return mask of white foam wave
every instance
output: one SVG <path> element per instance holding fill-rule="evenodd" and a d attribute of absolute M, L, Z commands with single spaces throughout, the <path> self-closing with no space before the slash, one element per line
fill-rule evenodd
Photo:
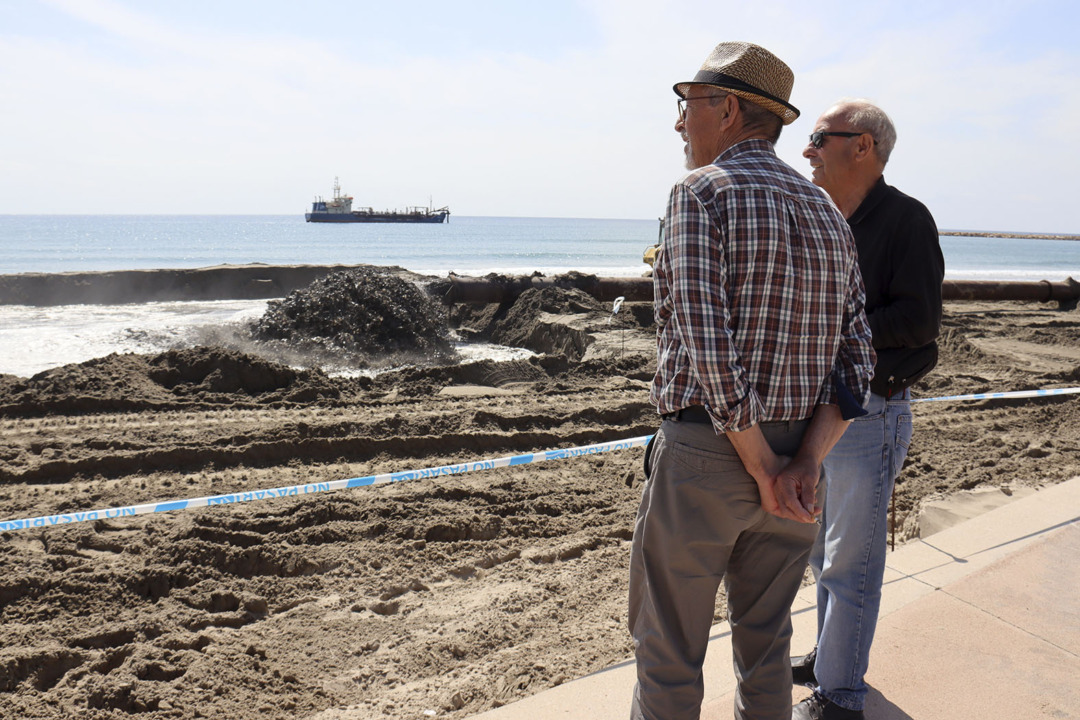
<path fill-rule="evenodd" d="M 82 362 L 113 353 L 155 353 L 186 344 L 200 329 L 241 324 L 259 317 L 265 312 L 267 300 L 246 300 L 240 301 L 174 302 L 117 305 L 73 305 L 48 307 L 0 306 L 0 372 L 26 377 L 63 365 Z"/>
<path fill-rule="evenodd" d="M 260 317 L 266 310 L 267 300 L 175 302 L 115 305 L 78 305 L 43 307 L 0 305 L 0 373 L 26 377 L 60 366 L 78 363 L 115 353 L 156 353 L 200 343 L 208 338 L 220 337 L 222 329 L 238 328 Z M 534 354 L 530 351 L 491 344 L 457 342 L 455 348 L 465 362 L 487 359 L 498 361 L 524 359 Z M 376 371 L 326 368 L 333 376 L 348 377 L 377 374 Z"/>

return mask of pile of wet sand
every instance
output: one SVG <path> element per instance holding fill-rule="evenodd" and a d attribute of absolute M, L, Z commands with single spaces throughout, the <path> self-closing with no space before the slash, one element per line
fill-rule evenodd
<path fill-rule="evenodd" d="M 331 273 L 292 293 L 282 300 L 270 302 L 264 316 L 254 323 L 252 330 L 255 339 L 277 342 L 294 352 L 321 358 L 337 358 L 362 367 L 371 365 L 390 366 L 413 362 L 454 361 L 445 308 L 415 284 L 397 275 L 374 268 L 361 268 Z"/>
<path fill-rule="evenodd" d="M 625 624 L 627 553 L 641 484 L 640 449 L 334 493 L 0 533 L 0 717 L 43 718 L 299 718 L 462 718 L 626 659 L 632 650 Z M 590 444 L 652 433 L 658 421 L 646 398 L 656 352 L 647 309 L 629 308 L 609 323 L 609 311 L 569 294 L 547 297 L 521 297 L 519 307 L 455 308 L 450 315 L 480 334 L 530 344 L 538 355 L 528 360 L 413 366 L 367 378 L 333 378 L 220 348 L 197 348 L 154 356 L 115 356 L 22 379 L 0 376 L 0 518 L 17 518 L 308 483 Z M 1038 487 L 1080 474 L 1080 411 L 1075 397 L 916 405 L 915 439 L 895 495 L 898 540 L 917 535 L 919 507 L 928 499 L 970 488 Z M 1074 384 L 1080 367 L 1080 315 L 1043 306 L 1017 303 L 951 303 L 947 307 L 939 368 L 914 390 L 921 397 Z"/>
<path fill-rule="evenodd" d="M 46 371 L 29 379 L 0 374 L 0 414 L 17 417 L 114 412 L 138 412 L 175 408 L 245 404 L 271 406 L 282 403 L 299 403 L 340 396 L 340 386 L 318 370 L 299 370 L 238 351 L 214 347 L 175 349 L 156 355 L 113 355 Z"/>

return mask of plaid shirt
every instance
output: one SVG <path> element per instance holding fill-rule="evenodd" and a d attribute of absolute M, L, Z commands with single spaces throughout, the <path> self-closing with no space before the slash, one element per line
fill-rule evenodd
<path fill-rule="evenodd" d="M 707 407 L 717 432 L 746 430 L 758 422 L 809 419 L 818 403 L 837 404 L 834 380 L 845 383 L 857 401 L 865 402 L 875 358 L 864 310 L 864 290 L 849 225 L 825 194 L 776 156 L 771 142 L 754 138 L 729 147 L 712 164 L 691 172 L 672 189 L 666 214 L 664 239 L 654 267 L 654 308 L 657 325 L 658 365 L 649 398 L 662 415 L 694 404 Z"/>

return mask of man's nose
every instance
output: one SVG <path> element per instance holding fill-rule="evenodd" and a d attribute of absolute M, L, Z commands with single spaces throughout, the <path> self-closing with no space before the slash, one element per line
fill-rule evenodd
<path fill-rule="evenodd" d="M 802 152 L 802 157 L 809 159 L 817 155 L 817 149 L 808 143 Z"/>

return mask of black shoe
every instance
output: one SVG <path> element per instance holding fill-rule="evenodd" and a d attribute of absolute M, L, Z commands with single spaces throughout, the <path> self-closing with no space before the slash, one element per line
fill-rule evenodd
<path fill-rule="evenodd" d="M 794 685 L 802 685 L 817 686 L 817 682 L 814 670 L 816 658 L 816 646 L 811 652 L 804 656 L 791 658 L 792 677 Z"/>
<path fill-rule="evenodd" d="M 864 712 L 860 710 L 851 710 L 842 707 L 832 702 L 815 692 L 812 696 L 794 706 L 792 713 L 792 720 L 864 720 Z"/>

